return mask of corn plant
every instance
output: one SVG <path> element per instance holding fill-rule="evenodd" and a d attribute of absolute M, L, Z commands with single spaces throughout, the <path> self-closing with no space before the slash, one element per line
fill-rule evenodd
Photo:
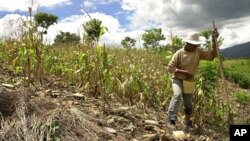
<path fill-rule="evenodd" d="M 250 122 L 249 120 L 248 122 L 249 118 L 249 115 L 246 113 L 248 109 L 247 106 L 249 106 L 250 98 L 250 94 L 246 92 L 242 91 L 239 91 L 239 90 L 235 92 L 234 97 L 235 95 L 236 102 L 237 102 L 243 107 L 238 107 L 241 108 L 242 108 L 243 113 L 242 113 L 243 115 L 241 116 L 243 123 L 240 124 L 249 124 Z"/>
<path fill-rule="evenodd" d="M 5 45 L 0 41 L 0 59 L 2 60 L 4 55 L 3 52 L 4 54 L 4 49 Z"/>
<path fill-rule="evenodd" d="M 90 78 L 89 73 L 90 73 L 88 67 L 89 69 L 88 63 L 89 65 L 88 60 L 88 55 L 84 53 L 82 53 L 74 52 L 74 53 L 77 57 L 77 70 L 74 72 L 77 74 L 79 74 L 80 78 L 80 87 L 83 87 L 81 86 L 86 85 L 86 81 L 89 81 Z"/>
<path fill-rule="evenodd" d="M 41 84 L 42 82 L 43 70 L 43 57 L 46 56 L 44 47 L 41 43 L 36 31 L 37 26 L 33 23 L 32 19 L 31 17 L 29 21 L 21 18 L 20 18 L 16 21 L 9 21 L 12 23 L 14 22 L 18 24 L 20 28 L 21 33 L 20 34 L 20 39 L 19 41 L 15 41 L 9 42 L 9 45 L 6 46 L 5 51 L 10 53 L 11 54 L 5 57 L 9 59 L 8 65 L 11 65 L 11 67 L 14 71 L 17 74 L 22 73 L 28 85 L 38 80 Z M 32 16 L 32 7 L 29 7 L 29 15 Z M 11 44 L 12 44 L 12 46 L 8 46 Z M 30 2 L 33 4 L 33 1 Z"/>
<path fill-rule="evenodd" d="M 195 114 L 194 117 L 198 125 L 202 126 L 207 122 L 206 120 L 211 118 L 213 119 L 217 119 L 216 116 L 216 106 L 218 106 L 221 104 L 216 102 L 218 101 L 217 99 L 216 92 L 218 84 L 218 72 L 219 74 L 218 65 L 218 61 L 210 62 L 205 61 L 200 63 L 198 74 L 196 78 L 197 80 L 197 87 L 198 93 L 194 98 L 195 102 L 194 107 Z M 203 114 L 203 113 L 207 113 L 208 114 Z"/>

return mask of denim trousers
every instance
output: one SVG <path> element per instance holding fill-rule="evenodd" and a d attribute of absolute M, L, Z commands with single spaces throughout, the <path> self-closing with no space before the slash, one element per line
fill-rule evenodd
<path fill-rule="evenodd" d="M 192 113 L 192 94 L 184 94 L 183 91 L 183 81 L 179 79 L 175 78 L 173 78 L 172 81 L 173 95 L 169 105 L 168 114 L 169 121 L 170 120 L 177 120 L 178 113 L 178 109 L 181 101 L 181 97 L 183 97 L 184 107 L 184 111 L 186 115 L 191 115 Z"/>

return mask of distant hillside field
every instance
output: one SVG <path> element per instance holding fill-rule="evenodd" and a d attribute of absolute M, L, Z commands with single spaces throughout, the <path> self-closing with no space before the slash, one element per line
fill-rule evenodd
<path fill-rule="evenodd" d="M 250 88 L 250 58 L 248 59 L 229 59 L 224 61 L 225 69 L 226 73 L 226 77 L 230 80 L 233 81 L 238 84 L 243 88 Z"/>
<path fill-rule="evenodd" d="M 246 42 L 248 43 L 245 43 L 231 47 L 221 50 L 221 52 L 222 56 L 223 56 L 227 58 L 250 58 L 250 42 Z"/>

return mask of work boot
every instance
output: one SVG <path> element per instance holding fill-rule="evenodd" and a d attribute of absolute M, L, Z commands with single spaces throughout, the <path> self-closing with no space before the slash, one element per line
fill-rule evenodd
<path fill-rule="evenodd" d="M 191 120 L 187 121 L 185 121 L 185 130 L 186 132 L 195 134 L 197 132 L 195 127 L 193 125 Z"/>
<path fill-rule="evenodd" d="M 184 122 L 185 120 L 184 125 L 185 123 L 185 128 L 192 128 L 193 127 L 191 119 L 191 115 L 187 115 L 186 113 L 185 117 Z"/>
<path fill-rule="evenodd" d="M 186 128 L 193 128 L 192 121 L 190 119 L 189 121 L 185 121 L 185 124 Z"/>
<path fill-rule="evenodd" d="M 176 125 L 174 120 L 171 120 L 167 123 L 167 127 L 173 130 L 176 130 Z"/>

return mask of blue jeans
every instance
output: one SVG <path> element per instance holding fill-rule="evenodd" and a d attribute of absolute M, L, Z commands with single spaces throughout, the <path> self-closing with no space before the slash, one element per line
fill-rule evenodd
<path fill-rule="evenodd" d="M 172 83 L 173 93 L 174 93 L 170 102 L 168 112 L 168 116 L 169 120 L 177 120 L 178 110 L 179 104 L 180 106 L 181 97 L 183 97 L 184 105 L 184 110 L 185 114 L 190 116 L 192 113 L 192 94 L 184 94 L 183 91 L 183 81 L 179 79 L 175 78 L 172 79 Z"/>

